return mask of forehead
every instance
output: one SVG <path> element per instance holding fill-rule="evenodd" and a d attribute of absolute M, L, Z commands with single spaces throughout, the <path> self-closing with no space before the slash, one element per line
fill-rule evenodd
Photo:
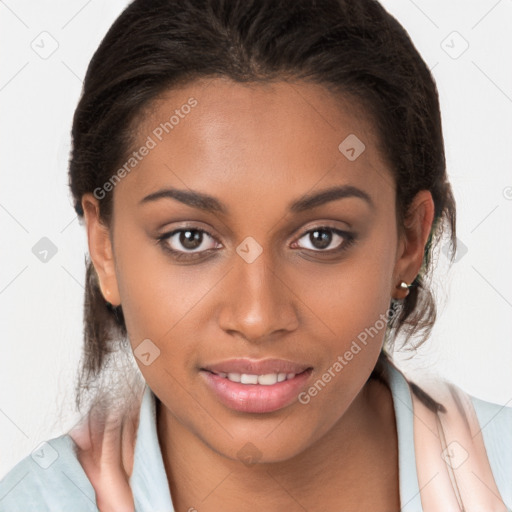
<path fill-rule="evenodd" d="M 337 184 L 365 185 L 376 190 L 384 185 L 393 190 L 394 185 L 384 161 L 377 148 L 377 136 L 374 127 L 361 107 L 347 96 L 335 95 L 320 84 L 302 82 L 240 83 L 224 78 L 200 79 L 180 88 L 166 91 L 147 107 L 135 126 L 136 140 L 132 150 L 136 151 L 146 145 L 151 148 L 136 164 L 118 189 L 126 188 L 134 200 L 155 191 L 159 187 L 170 185 L 211 192 L 242 194 L 247 201 L 265 199 L 269 192 L 296 197 L 317 186 Z"/>

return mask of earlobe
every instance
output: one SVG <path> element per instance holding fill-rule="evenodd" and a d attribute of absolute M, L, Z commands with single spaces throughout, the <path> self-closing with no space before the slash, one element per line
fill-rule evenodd
<path fill-rule="evenodd" d="M 400 245 L 402 248 L 395 265 L 394 280 L 393 285 L 395 290 L 398 290 L 394 298 L 399 299 L 405 298 L 409 292 L 409 287 L 399 286 L 402 281 L 408 284 L 412 283 L 418 274 L 421 268 L 423 263 L 425 247 L 433 224 L 434 210 L 434 203 L 430 191 L 426 190 L 421 190 L 413 199 L 403 226 L 403 240 Z"/>
<path fill-rule="evenodd" d="M 81 200 L 86 226 L 90 256 L 98 277 L 100 289 L 105 300 L 115 306 L 119 306 L 121 302 L 118 289 L 114 258 L 110 236 L 110 229 L 101 221 L 100 217 L 99 202 L 92 194 L 88 193 L 83 195 Z"/>

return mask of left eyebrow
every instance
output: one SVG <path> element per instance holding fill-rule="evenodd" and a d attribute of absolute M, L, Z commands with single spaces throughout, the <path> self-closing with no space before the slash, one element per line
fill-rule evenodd
<path fill-rule="evenodd" d="M 352 197 L 356 197 L 364 200 L 373 210 L 375 206 L 369 194 L 358 188 L 350 185 L 345 185 L 325 189 L 315 193 L 302 196 L 288 205 L 288 210 L 293 213 L 299 213 L 322 205 L 335 200 Z M 142 204 L 158 200 L 164 198 L 174 199 L 189 206 L 206 211 L 227 214 L 229 210 L 223 203 L 216 198 L 210 195 L 195 191 L 172 188 L 164 188 L 146 196 L 139 202 Z"/>
<path fill-rule="evenodd" d="M 310 209 L 317 207 L 331 201 L 352 197 L 356 197 L 365 201 L 373 209 L 375 209 L 375 205 L 368 193 L 358 188 L 351 185 L 343 185 L 345 186 L 340 186 L 328 188 L 316 193 L 303 196 L 289 205 L 289 210 L 294 213 L 298 213 Z"/>

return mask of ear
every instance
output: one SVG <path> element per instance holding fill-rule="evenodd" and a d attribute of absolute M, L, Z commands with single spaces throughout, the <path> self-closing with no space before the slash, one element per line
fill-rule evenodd
<path fill-rule="evenodd" d="M 426 190 L 422 190 L 416 194 L 404 220 L 404 232 L 399 239 L 397 256 L 397 260 L 395 265 L 393 282 L 394 290 L 394 298 L 399 299 L 403 298 L 409 293 L 408 289 L 403 290 L 399 288 L 400 281 L 405 281 L 408 285 L 413 282 L 422 267 L 425 247 L 432 227 L 434 215 L 434 202 L 430 191 Z"/>
<path fill-rule="evenodd" d="M 109 302 L 114 306 L 119 306 L 121 302 L 118 289 L 117 277 L 115 272 L 115 268 L 112 245 L 110 237 L 110 230 L 106 225 L 101 222 L 99 214 L 99 204 L 97 199 L 91 193 L 87 193 L 82 196 L 81 204 L 83 209 L 87 232 L 89 252 L 95 269 L 98 276 L 101 292 L 105 300 Z"/>

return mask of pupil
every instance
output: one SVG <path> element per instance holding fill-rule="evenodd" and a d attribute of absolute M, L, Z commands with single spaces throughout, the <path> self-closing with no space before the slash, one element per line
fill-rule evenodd
<path fill-rule="evenodd" d="M 196 249 L 201 244 L 202 238 L 202 233 L 196 230 L 189 230 L 183 231 L 180 235 L 180 242 L 182 246 L 188 249 Z M 199 243 L 196 242 L 199 241 Z"/>
<path fill-rule="evenodd" d="M 321 249 L 329 246 L 331 242 L 332 237 L 332 233 L 327 230 L 323 230 L 319 229 L 314 231 L 310 234 L 310 238 L 312 238 L 313 245 L 317 248 Z M 324 235 L 317 236 L 319 232 Z"/>

